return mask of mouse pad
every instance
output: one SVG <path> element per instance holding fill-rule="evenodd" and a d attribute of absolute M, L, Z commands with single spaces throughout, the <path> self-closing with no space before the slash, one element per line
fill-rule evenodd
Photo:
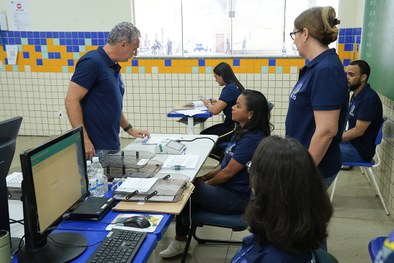
<path fill-rule="evenodd" d="M 106 230 L 110 231 L 114 228 L 128 230 L 143 232 L 154 232 L 159 224 L 161 220 L 163 217 L 163 215 L 151 214 L 142 214 L 132 213 L 129 213 L 125 214 L 120 214 L 116 217 L 114 219 L 106 228 Z M 146 217 L 149 221 L 151 225 L 150 227 L 144 228 L 140 228 L 124 226 L 122 222 L 133 216 L 142 216 Z"/>

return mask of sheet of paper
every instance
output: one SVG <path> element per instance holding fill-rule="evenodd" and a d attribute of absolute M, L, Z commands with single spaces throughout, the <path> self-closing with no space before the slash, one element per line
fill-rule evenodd
<path fill-rule="evenodd" d="M 147 193 L 156 182 L 158 178 L 133 178 L 129 177 L 115 190 L 118 192 L 128 192 L 133 193 L 136 189 L 140 193 Z"/>
<path fill-rule="evenodd" d="M 148 137 L 142 140 L 142 144 L 151 145 L 164 144 L 171 140 L 178 140 L 181 138 L 177 137 L 168 137 L 164 138 L 162 137 L 158 137 L 150 136 L 152 137 Z"/>
<path fill-rule="evenodd" d="M 174 169 L 177 167 L 180 169 L 195 169 L 199 160 L 200 155 L 192 155 L 189 154 L 185 155 L 168 155 L 163 165 L 163 168 L 167 168 Z"/>
<path fill-rule="evenodd" d="M 194 101 L 193 103 L 196 109 L 203 110 L 201 111 L 206 111 L 209 109 L 204 105 L 203 101 L 199 100 L 201 101 Z"/>
<path fill-rule="evenodd" d="M 16 45 L 6 45 L 6 50 L 8 62 L 8 64 L 13 65 L 15 65 L 17 61 L 18 50 L 18 46 Z"/>
<path fill-rule="evenodd" d="M 205 111 L 198 109 L 194 108 L 196 109 L 188 110 L 178 110 L 175 112 L 182 114 L 186 116 L 193 116 L 195 115 L 204 113 Z"/>

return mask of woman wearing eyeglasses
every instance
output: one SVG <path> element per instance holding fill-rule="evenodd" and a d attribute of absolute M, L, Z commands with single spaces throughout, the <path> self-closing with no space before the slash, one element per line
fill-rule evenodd
<path fill-rule="evenodd" d="M 296 138 L 308 149 L 320 171 L 327 189 L 336 176 L 341 166 L 341 154 L 339 146 L 345 122 L 349 98 L 346 75 L 342 64 L 335 50 L 327 46 L 338 38 L 338 29 L 336 25 L 340 23 L 336 16 L 335 8 L 328 7 L 313 7 L 301 13 L 294 21 L 294 30 L 290 35 L 293 39 L 300 56 L 308 60 L 306 64 L 300 71 L 299 79 L 289 96 L 289 106 L 286 121 L 286 135 Z"/>
<path fill-rule="evenodd" d="M 255 198 L 250 201 L 245 213 L 246 222 L 252 235 L 243 238 L 243 245 L 230 262 L 235 263 L 247 262 L 254 263 L 302 263 L 331 262 L 331 260 L 319 261 L 324 257 L 329 258 L 328 254 L 319 248 L 327 236 L 327 226 L 332 215 L 333 209 L 318 170 L 308 151 L 295 138 L 283 138 L 276 136 L 271 136 L 262 140 L 255 152 L 249 170 L 251 185 Z"/>
<path fill-rule="evenodd" d="M 238 98 L 235 105 L 232 108 L 232 118 L 236 123 L 236 128 L 235 133 L 225 152 L 225 156 L 221 164 L 203 176 L 194 181 L 195 188 L 191 198 L 192 208 L 196 206 L 209 211 L 220 214 L 243 214 L 251 196 L 251 190 L 249 180 L 249 176 L 246 165 L 252 158 L 254 151 L 263 137 L 270 136 L 272 126 L 269 122 L 270 117 L 267 100 L 263 94 L 257 91 L 251 90 L 244 90 Z M 188 232 L 189 234 L 189 226 L 182 221 L 183 213 L 187 212 L 189 206 L 187 204 L 180 215 L 176 217 L 176 237 L 165 250 L 158 253 L 162 257 L 167 258 L 182 254 L 185 248 Z"/>

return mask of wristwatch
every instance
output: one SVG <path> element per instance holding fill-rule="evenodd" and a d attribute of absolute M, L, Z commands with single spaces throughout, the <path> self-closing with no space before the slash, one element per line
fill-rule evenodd
<path fill-rule="evenodd" d="M 130 129 L 134 127 L 130 124 L 130 123 L 124 128 L 122 129 L 126 132 Z"/>

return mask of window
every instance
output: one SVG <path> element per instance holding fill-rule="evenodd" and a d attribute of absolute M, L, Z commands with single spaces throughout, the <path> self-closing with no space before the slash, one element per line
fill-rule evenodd
<path fill-rule="evenodd" d="M 309 7 L 330 5 L 337 9 L 338 0 L 214 0 L 165 0 L 134 0 L 135 25 L 140 29 L 142 36 L 141 46 L 139 52 L 139 56 L 219 56 L 230 55 L 253 56 L 280 55 L 284 52 L 291 55 L 298 54 L 289 33 L 293 30 L 293 22 L 296 16 Z"/>

